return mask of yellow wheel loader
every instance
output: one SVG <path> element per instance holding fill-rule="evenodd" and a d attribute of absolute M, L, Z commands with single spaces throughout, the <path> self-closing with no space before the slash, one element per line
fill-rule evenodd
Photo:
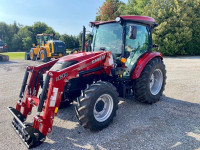
<path fill-rule="evenodd" d="M 46 62 L 50 60 L 52 58 L 59 58 L 66 55 L 66 47 L 65 43 L 59 40 L 54 40 L 53 37 L 54 37 L 53 34 L 46 34 L 42 33 L 44 34 L 37 34 L 37 37 L 38 45 L 33 44 L 33 48 L 31 48 L 30 53 L 26 53 L 25 55 L 25 59 L 31 59 L 32 61 L 39 60 L 39 59 L 44 62 Z"/>

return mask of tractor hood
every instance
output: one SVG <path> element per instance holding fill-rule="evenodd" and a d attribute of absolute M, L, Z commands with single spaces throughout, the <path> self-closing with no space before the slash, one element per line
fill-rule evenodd
<path fill-rule="evenodd" d="M 73 54 L 68 55 L 61 58 L 54 64 L 50 70 L 51 71 L 58 71 L 68 67 L 75 64 L 89 59 L 90 58 L 91 58 L 102 53 L 105 53 L 102 51 L 98 51 L 100 52 L 81 52 Z M 79 67 L 81 67 L 80 65 Z"/>
<path fill-rule="evenodd" d="M 100 52 L 81 52 L 68 55 L 61 58 L 60 58 L 58 62 L 72 61 L 76 61 L 80 62 L 86 60 L 99 54 L 104 53 L 103 51 L 98 51 Z"/>

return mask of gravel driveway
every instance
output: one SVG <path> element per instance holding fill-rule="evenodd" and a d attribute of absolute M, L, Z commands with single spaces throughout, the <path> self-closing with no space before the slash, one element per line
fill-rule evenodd
<path fill-rule="evenodd" d="M 64 149 L 68 150 L 79 149 L 99 149 L 103 150 L 108 149 L 118 149 L 122 150 L 135 149 L 150 149 L 154 150 L 159 149 L 200 149 L 200 57 L 180 57 L 178 58 L 165 58 L 164 61 L 166 65 L 167 73 L 167 85 L 161 100 L 155 104 L 151 105 L 147 105 L 139 103 L 133 100 L 120 101 L 119 108 L 117 115 L 112 123 L 104 130 L 97 132 L 93 132 L 83 129 L 78 123 L 75 116 L 73 105 L 66 109 L 60 109 L 58 115 L 54 122 L 53 131 L 46 140 L 45 143 L 35 149 Z M 25 66 L 30 65 L 37 65 L 42 63 L 22 60 L 12 60 L 9 62 L 0 62 L 0 143 L 0 149 L 18 149 L 22 150 L 26 148 L 20 139 L 10 125 L 11 123 L 12 117 L 5 107 L 10 106 L 15 107 L 16 101 L 17 101 L 25 70 Z"/>

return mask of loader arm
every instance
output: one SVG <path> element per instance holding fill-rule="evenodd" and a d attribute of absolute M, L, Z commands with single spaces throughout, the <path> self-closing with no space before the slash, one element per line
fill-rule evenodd
<path fill-rule="evenodd" d="M 79 62 L 73 65 L 63 69 L 59 71 L 48 71 L 57 61 L 57 60 L 35 67 L 28 66 L 26 71 L 24 79 L 20 93 L 20 99 L 17 103 L 16 108 L 8 107 L 9 110 L 14 117 L 13 126 L 18 133 L 21 137 L 28 148 L 34 147 L 42 143 L 45 139 L 46 135 L 52 131 L 53 121 L 54 118 L 57 114 L 58 110 L 61 100 L 64 89 L 65 84 L 71 80 L 71 79 L 83 77 L 88 74 L 101 74 L 104 72 L 109 75 L 114 65 L 112 59 L 112 52 L 103 52 L 88 59 Z M 28 127 L 24 122 L 29 114 L 30 114 L 33 106 L 37 106 L 37 114 L 34 118 L 33 125 Z M 39 74 L 44 74 L 47 73 L 41 94 L 38 99 L 38 94 L 39 88 L 41 84 L 38 78 Z"/>

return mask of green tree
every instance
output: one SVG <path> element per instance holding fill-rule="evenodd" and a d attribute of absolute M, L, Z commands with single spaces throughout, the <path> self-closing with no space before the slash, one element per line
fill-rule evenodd
<path fill-rule="evenodd" d="M 25 37 L 27 38 L 22 38 L 23 48 L 24 50 L 29 51 L 31 49 L 32 45 L 32 38 L 30 37 Z"/>
<path fill-rule="evenodd" d="M 51 34 L 55 34 L 55 39 L 59 39 L 61 38 L 66 44 L 68 49 L 78 48 L 79 46 L 79 42 L 77 37 L 65 34 L 66 35 L 61 35 L 55 31 L 51 26 L 50 28 L 47 24 L 40 22 L 36 22 L 31 26 L 24 26 L 15 22 L 13 24 L 7 25 L 6 23 L 2 22 L 0 22 L 0 39 L 7 43 L 8 51 L 25 51 L 29 50 L 32 46 L 33 43 L 37 44 L 36 35 L 39 34 L 44 33 Z"/>
<path fill-rule="evenodd" d="M 9 25 L 9 29 L 13 37 L 14 34 L 17 34 L 20 28 L 17 24 L 15 20 L 14 23 Z"/>
<path fill-rule="evenodd" d="M 12 38 L 14 34 L 15 33 L 12 33 L 11 29 L 10 31 L 10 26 L 3 22 L 0 22 L 0 40 L 5 41 L 3 42 L 7 43 L 8 50 L 10 50 L 12 47 L 12 43 L 11 40 L 12 42 Z"/>
<path fill-rule="evenodd" d="M 191 22 L 192 22 L 190 27 L 192 30 L 192 40 L 188 43 L 186 47 L 187 53 L 187 54 L 192 55 L 200 55 L 200 25 L 199 27 L 200 19 L 200 1 L 198 0 L 185 0 L 183 3 L 183 7 L 184 7 L 183 9 L 187 10 L 186 12 L 188 17 L 190 18 Z"/>
<path fill-rule="evenodd" d="M 12 43 L 13 50 L 14 49 L 16 49 L 16 45 L 15 47 L 16 41 L 17 41 L 21 40 L 20 41 L 18 44 L 18 48 L 21 48 L 17 50 L 26 51 L 28 51 L 26 50 L 31 48 L 32 40 L 33 33 L 30 31 L 31 28 L 27 26 L 26 26 L 20 29 L 19 30 L 17 33 L 18 36 L 15 35 L 14 38 L 15 39 Z M 25 43 L 26 42 L 28 43 Z"/>
<path fill-rule="evenodd" d="M 36 36 L 38 34 L 45 33 L 48 29 L 48 28 L 47 24 L 46 24 L 42 22 L 35 22 L 33 26 L 32 25 L 33 32 Z"/>
<path fill-rule="evenodd" d="M 22 42 L 22 40 L 19 35 L 15 34 L 14 35 L 12 39 L 12 51 L 19 51 L 23 49 Z"/>
<path fill-rule="evenodd" d="M 47 34 L 55 34 L 55 32 L 52 27 L 47 27 L 46 31 L 44 32 Z"/>
<path fill-rule="evenodd" d="M 116 17 L 120 15 L 120 9 L 124 4 L 125 6 L 125 4 L 118 0 L 106 0 L 101 7 L 99 7 L 97 14 L 96 21 L 103 21 L 112 20 L 116 18 Z"/>
<path fill-rule="evenodd" d="M 8 38 L 9 40 L 9 36 L 10 30 L 9 32 L 9 27 L 6 23 L 2 22 L 0 22 L 0 39 L 4 41 Z"/>
<path fill-rule="evenodd" d="M 128 0 L 127 6 L 126 4 L 125 7 L 121 8 L 122 9 L 121 12 L 122 15 L 140 15 L 144 14 L 144 10 L 143 12 L 144 7 L 150 4 L 151 2 L 151 0 Z"/>
<path fill-rule="evenodd" d="M 146 12 L 146 15 L 150 16 L 155 18 L 158 23 L 160 24 L 155 30 L 153 37 L 155 43 L 159 45 L 161 49 L 161 52 L 165 55 L 182 55 L 191 54 L 191 50 L 188 46 L 193 40 L 193 33 L 192 24 L 193 20 L 191 19 L 191 15 L 195 13 L 193 10 L 193 7 L 188 5 L 186 1 L 172 0 L 165 1 L 161 0 L 151 0 L 151 4 L 145 7 L 144 12 Z M 197 1 L 199 0 L 194 0 Z"/>
<path fill-rule="evenodd" d="M 32 29 L 34 37 L 32 37 L 33 41 L 33 43 L 37 44 L 37 42 L 36 35 L 39 34 L 45 33 L 48 28 L 47 24 L 46 24 L 42 22 L 35 22 L 33 26 L 32 24 Z"/>
<path fill-rule="evenodd" d="M 78 48 L 79 46 L 78 38 L 74 36 L 71 35 L 71 36 L 67 34 L 63 34 L 65 35 L 61 35 L 60 40 L 64 42 L 65 42 L 66 46 L 67 49 L 71 49 L 71 50 L 75 48 Z"/>
<path fill-rule="evenodd" d="M 78 43 L 77 45 L 79 45 L 79 48 L 83 48 L 82 47 L 81 34 L 79 34 L 77 39 Z M 85 42 L 87 43 L 90 39 L 90 33 L 86 33 Z M 78 47 L 77 46 L 77 48 L 78 48 Z"/>
<path fill-rule="evenodd" d="M 57 32 L 56 31 L 54 39 L 55 38 L 56 39 L 60 39 L 61 35 Z"/>
<path fill-rule="evenodd" d="M 30 31 L 29 32 L 29 28 L 26 26 L 22 28 L 18 31 L 17 35 L 18 34 L 20 38 L 22 38 L 31 37 L 33 33 Z"/>

